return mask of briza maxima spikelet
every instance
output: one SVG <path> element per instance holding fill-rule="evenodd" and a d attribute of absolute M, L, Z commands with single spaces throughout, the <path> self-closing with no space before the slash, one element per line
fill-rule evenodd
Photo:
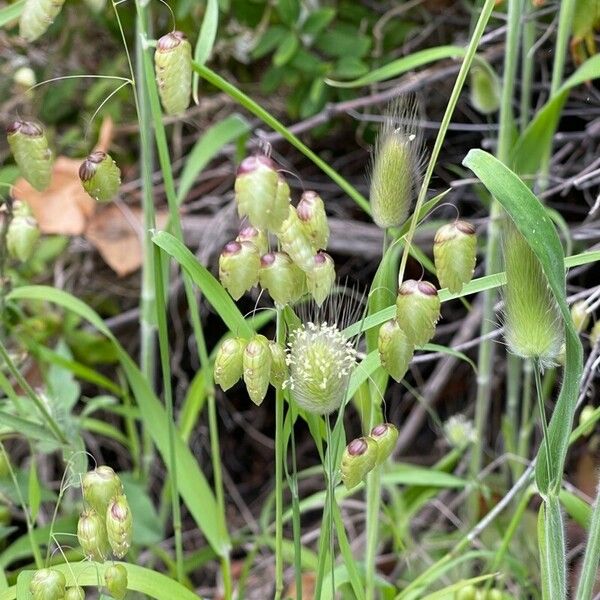
<path fill-rule="evenodd" d="M 221 387 L 223 391 L 226 391 L 239 381 L 243 374 L 243 356 L 246 345 L 246 341 L 241 338 L 237 337 L 224 340 L 216 354 L 214 366 L 214 381 Z"/>
<path fill-rule="evenodd" d="M 44 568 L 36 571 L 31 580 L 29 586 L 29 590 L 31 593 L 32 600 L 64 600 L 66 584 L 66 578 L 61 572 L 51 569 Z"/>
<path fill-rule="evenodd" d="M 327 247 L 330 232 L 323 200 L 315 191 L 305 191 L 302 196 L 297 206 L 296 211 L 303 230 L 310 242 L 314 253 Z"/>
<path fill-rule="evenodd" d="M 398 427 L 391 423 L 382 423 L 372 428 L 369 437 L 374 440 L 377 444 L 376 466 L 381 465 L 392 453 L 396 445 L 399 435 Z"/>
<path fill-rule="evenodd" d="M 111 595 L 116 600 L 122 600 L 126 597 L 128 584 L 128 579 L 127 570 L 125 566 L 121 564 L 111 564 L 106 569 L 104 575 L 106 587 Z"/>
<path fill-rule="evenodd" d="M 157 40 L 156 50 L 154 55 L 156 80 L 161 101 L 165 113 L 169 115 L 176 115 L 184 112 L 189 105 L 191 96 L 192 70 L 192 55 L 191 46 L 185 35 L 179 31 L 173 31 L 163 36 Z"/>
<path fill-rule="evenodd" d="M 106 530 L 105 517 L 100 515 L 92 508 L 82 512 L 78 521 L 77 532 L 77 537 L 85 556 L 90 560 L 102 562 L 107 558 L 110 549 Z"/>
<path fill-rule="evenodd" d="M 133 520 L 131 510 L 125 494 L 117 495 L 109 504 L 106 514 L 106 527 L 108 536 L 108 540 L 114 555 L 118 558 L 123 558 L 127 553 L 131 545 L 133 530 Z"/>
<path fill-rule="evenodd" d="M 123 493 L 122 483 L 119 477 L 111 467 L 106 465 L 101 465 L 85 474 L 82 481 L 83 496 L 85 503 L 96 511 L 96 513 L 104 517 L 109 503 L 114 497 Z"/>
<path fill-rule="evenodd" d="M 110 155 L 102 151 L 95 151 L 88 156 L 82 163 L 79 169 L 79 177 L 86 192 L 95 200 L 102 203 L 111 201 L 117 196 L 121 183 L 121 171 Z"/>
<path fill-rule="evenodd" d="M 371 437 L 362 437 L 353 440 L 347 445 L 342 456 L 340 468 L 343 482 L 346 488 L 349 490 L 357 486 L 376 465 L 377 455 L 377 444 Z"/>
<path fill-rule="evenodd" d="M 269 342 L 263 335 L 255 334 L 249 341 L 244 349 L 243 358 L 243 376 L 247 391 L 250 398 L 256 405 L 260 405 L 264 401 L 269 384 L 271 373 L 271 352 Z"/>
<path fill-rule="evenodd" d="M 233 241 L 225 245 L 219 257 L 219 278 L 222 285 L 230 294 L 234 300 L 238 300 L 249 290 L 258 283 L 260 264 L 260 258 L 259 251 L 254 243 L 243 241 L 241 242 Z"/>
<path fill-rule="evenodd" d="M 440 310 L 441 304 L 437 290 L 433 284 L 425 281 L 406 280 L 400 286 L 396 301 L 396 319 L 400 327 L 405 333 L 410 342 L 418 346 L 426 344 L 434 336 L 436 324 L 440 317 Z"/>
<path fill-rule="evenodd" d="M 452 293 L 459 293 L 464 285 L 471 281 L 476 263 L 477 241 L 474 226 L 465 221 L 459 220 L 444 225 L 437 230 L 434 239 L 433 251 L 437 277 L 441 288 L 447 288 Z"/>
<path fill-rule="evenodd" d="M 44 34 L 53 22 L 60 12 L 64 4 L 64 0 L 25 0 L 20 17 L 19 24 L 19 35 L 28 42 L 34 41 Z"/>
<path fill-rule="evenodd" d="M 260 259 L 259 281 L 262 288 L 267 291 L 277 306 L 282 306 L 295 303 L 306 291 L 306 276 L 285 252 L 273 252 L 265 255 Z"/>
<path fill-rule="evenodd" d="M 37 191 L 44 191 L 50 183 L 52 171 L 52 155 L 44 129 L 37 123 L 29 121 L 16 120 L 7 127 L 7 139 L 16 163 L 22 175 Z"/>
<path fill-rule="evenodd" d="M 334 262 L 330 255 L 320 250 L 312 259 L 314 265 L 312 270 L 306 273 L 306 281 L 308 290 L 317 305 L 321 306 L 330 294 L 335 282 L 336 275 Z"/>
<path fill-rule="evenodd" d="M 407 371 L 414 353 L 414 344 L 410 341 L 405 333 L 400 327 L 394 318 L 382 324 L 379 330 L 378 337 L 378 349 L 381 366 L 395 381 L 400 382 L 403 378 Z"/>

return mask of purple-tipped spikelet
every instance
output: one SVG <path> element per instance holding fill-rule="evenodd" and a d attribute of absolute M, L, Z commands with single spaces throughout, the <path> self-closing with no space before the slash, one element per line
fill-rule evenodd
<path fill-rule="evenodd" d="M 88 156 L 82 163 L 79 169 L 79 176 L 84 189 L 92 198 L 101 203 L 108 202 L 114 199 L 118 193 L 121 182 L 121 171 L 110 155 L 102 151 L 95 151 Z"/>
<path fill-rule="evenodd" d="M 410 342 L 418 346 L 426 344 L 434 336 L 436 324 L 440 317 L 440 308 L 441 304 L 437 290 L 433 284 L 425 281 L 406 280 L 400 285 L 396 301 L 396 320 Z"/>
<path fill-rule="evenodd" d="M 306 191 L 302 195 L 296 209 L 297 214 L 304 232 L 308 238 L 311 244 L 313 252 L 327 248 L 330 232 L 323 200 L 315 191 Z"/>
<path fill-rule="evenodd" d="M 243 376 L 243 356 L 246 345 L 246 341 L 241 338 L 227 338 L 221 345 L 215 358 L 214 369 L 214 381 L 225 391 L 231 388 Z"/>
<path fill-rule="evenodd" d="M 78 521 L 77 532 L 78 540 L 85 556 L 90 560 L 102 562 L 106 559 L 109 553 L 109 544 L 106 527 L 105 518 L 99 515 L 94 509 L 90 509 L 82 512 Z"/>
<path fill-rule="evenodd" d="M 401 98 L 391 105 L 377 139 L 373 156 L 370 191 L 370 200 L 373 219 L 380 228 L 396 227 L 402 225 L 408 217 L 420 182 L 423 162 L 423 147 L 421 130 L 418 123 L 419 117 L 418 105 L 414 98 Z"/>
<path fill-rule="evenodd" d="M 330 255 L 320 250 L 313 258 L 314 265 L 312 270 L 306 273 L 306 281 L 309 292 L 318 306 L 322 305 L 329 295 L 333 287 L 336 276 L 334 262 Z"/>
<path fill-rule="evenodd" d="M 503 249 L 507 284 L 504 289 L 504 301 L 505 338 L 511 352 L 523 358 L 530 358 L 539 362 L 540 366 L 544 368 L 554 365 L 560 353 L 564 337 L 563 324 L 557 303 L 548 285 L 548 281 L 536 256 L 525 239 L 512 222 L 507 221 L 504 226 L 503 239 Z"/>
<path fill-rule="evenodd" d="M 52 155 L 44 129 L 36 122 L 17 120 L 7 127 L 7 140 L 16 163 L 22 175 L 37 191 L 44 191 L 50 183 L 52 171 Z"/>
<path fill-rule="evenodd" d="M 192 74 L 192 57 L 191 46 L 185 35 L 179 31 L 173 31 L 158 39 L 154 56 L 156 80 L 162 105 L 166 114 L 173 115 L 179 114 L 185 111 L 190 103 Z"/>
<path fill-rule="evenodd" d="M 399 436 L 399 432 L 396 426 L 391 423 L 382 423 L 375 426 L 371 431 L 369 437 L 374 440 L 377 444 L 376 466 L 381 465 L 392 453 L 396 445 Z"/>
<path fill-rule="evenodd" d="M 11 257 L 16 259 L 22 262 L 26 262 L 32 255 L 40 235 L 40 231 L 36 219 L 31 216 L 14 216 L 9 225 L 6 236 L 6 245 L 8 253 Z"/>
<path fill-rule="evenodd" d="M 268 252 L 268 238 L 264 231 L 258 229 L 252 226 L 249 226 L 241 229 L 235 241 L 240 242 L 248 242 L 252 243 L 257 247 L 260 257 Z"/>
<path fill-rule="evenodd" d="M 133 521 L 131 511 L 125 495 L 121 494 L 113 499 L 109 504 L 106 514 L 106 525 L 109 543 L 112 549 L 114 555 L 118 558 L 123 558 L 127 553 L 131 545 L 133 530 Z"/>
<path fill-rule="evenodd" d="M 441 288 L 447 287 L 451 293 L 459 293 L 463 286 L 471 280 L 474 271 L 476 260 L 477 241 L 474 226 L 465 221 L 458 220 L 454 222 L 444 225 L 437 230 L 434 240 L 433 251 L 437 275 Z"/>
<path fill-rule="evenodd" d="M 273 252 L 263 256 L 260 261 L 259 281 L 262 288 L 267 290 L 273 300 L 277 305 L 282 306 L 296 302 L 306 291 L 306 276 L 285 252 Z"/>
<path fill-rule="evenodd" d="M 64 600 L 66 584 L 66 578 L 61 572 L 51 569 L 44 568 L 36 571 L 31 580 L 29 586 L 29 590 L 31 593 L 32 600 Z"/>
<path fill-rule="evenodd" d="M 126 567 L 122 564 L 116 563 L 108 566 L 105 571 L 104 575 L 106 588 L 107 588 L 111 596 L 116 600 L 122 600 L 127 596 L 128 576 Z"/>
<path fill-rule="evenodd" d="M 377 459 L 377 442 L 369 437 L 362 437 L 352 440 L 346 447 L 343 454 L 340 467 L 343 483 L 347 489 L 351 489 L 360 483 L 371 470 L 375 467 Z"/>
<path fill-rule="evenodd" d="M 314 254 L 309 237 L 304 230 L 295 208 L 290 205 L 288 211 L 288 215 L 277 234 L 282 250 L 287 253 L 296 265 L 304 272 L 310 272 L 314 266 Z"/>
<path fill-rule="evenodd" d="M 257 284 L 260 265 L 260 258 L 259 251 L 256 245 L 250 242 L 238 242 L 234 241 L 226 244 L 221 253 L 219 259 L 219 278 L 221 283 L 234 299 L 237 300 L 243 296 L 243 294 Z"/>
<path fill-rule="evenodd" d="M 243 358 L 243 376 L 247 391 L 250 398 L 256 405 L 260 405 L 265 398 L 269 383 L 271 374 L 271 351 L 269 341 L 262 335 L 256 334 L 249 340 L 244 351 Z"/>
<path fill-rule="evenodd" d="M 289 213 L 289 187 L 281 175 L 277 172 L 274 162 L 264 154 L 246 157 L 241 163 L 238 169 L 235 182 L 235 195 L 239 217 L 247 216 L 252 226 L 265 231 L 278 232 Z"/>
<path fill-rule="evenodd" d="M 378 337 L 378 349 L 380 361 L 383 368 L 395 381 L 400 382 L 408 370 L 410 363 L 414 353 L 414 344 L 410 341 L 405 333 L 400 327 L 395 319 L 386 322 L 380 327 Z"/>
<path fill-rule="evenodd" d="M 111 467 L 106 465 L 101 465 L 85 474 L 82 481 L 83 499 L 88 506 L 95 510 L 98 515 L 105 515 L 110 501 L 115 497 L 123 493 L 122 483 L 119 477 Z"/>
<path fill-rule="evenodd" d="M 60 12 L 65 0 L 26 0 L 23 6 L 19 22 L 19 35 L 28 42 L 33 42 L 45 33 Z"/>
<path fill-rule="evenodd" d="M 338 409 L 344 400 L 349 380 L 356 364 L 356 351 L 351 342 L 346 339 L 336 325 L 308 323 L 290 333 L 288 344 L 287 357 L 290 375 L 284 386 L 290 388 L 293 398 L 301 408 L 313 414 L 326 415 Z"/>

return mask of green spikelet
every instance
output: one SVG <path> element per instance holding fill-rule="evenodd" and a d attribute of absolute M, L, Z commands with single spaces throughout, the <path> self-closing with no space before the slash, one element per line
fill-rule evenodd
<path fill-rule="evenodd" d="M 407 280 L 400 285 L 396 301 L 396 319 L 400 327 L 405 333 L 410 342 L 418 346 L 426 344 L 434 336 L 436 324 L 440 316 L 440 300 L 436 288 L 431 283 L 424 281 Z"/>
<path fill-rule="evenodd" d="M 289 387 L 296 402 L 301 408 L 313 414 L 323 415 L 328 414 L 338 409 L 344 400 L 350 377 L 356 365 L 356 352 L 352 345 L 335 325 L 309 323 L 291 332 L 288 343 L 287 360 L 290 372 L 289 378 L 285 383 L 285 387 Z"/>
<path fill-rule="evenodd" d="M 376 224 L 382 228 L 401 226 L 408 218 L 420 179 L 423 159 L 422 135 L 418 126 L 418 108 L 414 99 L 402 99 L 393 104 L 378 136 L 373 157 L 370 191 L 370 200 L 373 218 Z"/>
<path fill-rule="evenodd" d="M 497 589 L 493 588 L 487 592 L 486 599 L 484 600 L 503 600 L 503 595 L 501 591 Z"/>
<path fill-rule="evenodd" d="M 49 186 L 52 172 L 52 156 L 45 133 L 42 127 L 36 123 L 18 120 L 12 123 L 7 129 L 7 139 L 16 163 L 20 170 L 23 177 L 38 191 L 43 191 Z"/>
<path fill-rule="evenodd" d="M 82 163 L 79 169 L 79 177 L 86 192 L 95 200 L 102 203 L 111 201 L 117 196 L 121 183 L 121 171 L 110 155 L 102 151 L 95 151 L 86 158 Z"/>
<path fill-rule="evenodd" d="M 63 600 L 65 595 L 66 581 L 65 577 L 61 572 L 54 570 L 45 568 L 36 571 L 30 582 L 29 589 L 32 596 L 32 600 Z"/>
<path fill-rule="evenodd" d="M 33 42 L 45 33 L 60 12 L 65 0 L 26 0 L 22 10 L 19 22 L 19 35 L 28 42 Z"/>
<path fill-rule="evenodd" d="M 587 329 L 590 321 L 590 315 L 587 311 L 587 305 L 585 301 L 576 301 L 571 307 L 571 315 L 574 325 L 576 329 L 579 333 Z"/>
<path fill-rule="evenodd" d="M 472 279 L 476 261 L 477 241 L 474 228 L 471 224 L 464 221 L 457 220 L 453 223 L 444 225 L 437 230 L 434 240 L 433 252 L 438 279 L 442 288 L 447 287 L 451 293 L 459 293 L 464 285 Z"/>
<path fill-rule="evenodd" d="M 383 464 L 392 453 L 396 445 L 399 436 L 399 432 L 396 426 L 391 423 L 383 423 L 374 427 L 371 431 L 369 437 L 374 440 L 377 444 L 376 466 Z"/>
<path fill-rule="evenodd" d="M 297 214 L 304 232 L 311 244 L 313 252 L 327 248 L 330 232 L 323 200 L 315 191 L 307 191 L 302 194 L 301 199 L 296 209 Z"/>
<path fill-rule="evenodd" d="M 246 345 L 246 341 L 241 338 L 227 338 L 221 345 L 215 358 L 214 371 L 214 380 L 225 392 L 239 381 L 243 374 L 243 356 Z"/>
<path fill-rule="evenodd" d="M 257 247 L 260 257 L 268 252 L 268 239 L 265 232 L 254 227 L 251 226 L 241 229 L 235 241 L 240 242 L 249 242 L 254 244 Z"/>
<path fill-rule="evenodd" d="M 85 600 L 85 592 L 83 588 L 78 586 L 74 586 L 66 589 L 64 600 Z"/>
<path fill-rule="evenodd" d="M 107 558 L 109 551 L 109 544 L 105 520 L 92 508 L 81 513 L 78 523 L 77 532 L 78 540 L 86 557 L 91 560 L 102 562 Z"/>
<path fill-rule="evenodd" d="M 105 515 L 110 501 L 115 497 L 123 493 L 123 489 L 121 481 L 119 477 L 111 467 L 106 465 L 102 465 L 84 474 L 82 482 L 83 498 L 87 505 L 96 511 L 97 515 Z"/>
<path fill-rule="evenodd" d="M 318 306 L 321 306 L 329 295 L 333 287 L 336 277 L 334 261 L 327 253 L 320 251 L 313 258 L 314 265 L 312 270 L 306 273 L 306 281 L 309 292 Z"/>
<path fill-rule="evenodd" d="M 342 456 L 340 469 L 344 485 L 349 490 L 357 486 L 376 465 L 377 453 L 377 443 L 369 437 L 362 437 L 352 440 L 346 447 Z"/>
<path fill-rule="evenodd" d="M 557 303 L 551 292 L 539 261 L 524 238 L 512 223 L 507 221 L 504 226 L 503 249 L 507 282 L 504 290 L 505 308 L 505 337 L 510 351 L 519 356 L 538 360 L 543 368 L 554 364 L 563 344 L 563 327 Z"/>
<path fill-rule="evenodd" d="M 40 235 L 40 233 L 37 222 L 32 216 L 15 216 L 11 221 L 7 230 L 6 241 L 7 249 L 10 256 L 22 262 L 26 262 L 32 255 Z"/>
<path fill-rule="evenodd" d="M 287 253 L 296 265 L 305 272 L 310 272 L 314 266 L 314 255 L 310 241 L 308 237 L 305 233 L 294 207 L 290 205 L 288 215 L 277 234 L 282 250 Z"/>
<path fill-rule="evenodd" d="M 579 426 L 587 425 L 583 431 L 584 435 L 588 436 L 592 434 L 596 425 L 592 421 L 592 417 L 595 411 L 595 407 L 592 405 L 585 405 L 581 411 L 579 418 Z"/>
<path fill-rule="evenodd" d="M 596 346 L 600 340 L 600 320 L 593 325 L 593 326 L 590 332 L 590 343 L 592 347 Z"/>
<path fill-rule="evenodd" d="M 116 600 L 122 600 L 127 596 L 128 577 L 126 568 L 123 564 L 115 563 L 117 564 L 112 564 L 106 568 L 104 575 L 106 588 L 107 588 L 111 596 Z"/>
<path fill-rule="evenodd" d="M 264 399 L 268 388 L 271 371 L 271 364 L 272 360 L 269 342 L 264 336 L 257 334 L 247 343 L 243 356 L 243 377 L 249 395 L 251 399 L 256 405 L 260 405 Z"/>
<path fill-rule="evenodd" d="M 106 527 L 108 536 L 108 540 L 114 555 L 118 558 L 123 558 L 127 553 L 131 545 L 133 530 L 133 521 L 131 511 L 125 495 L 122 494 L 115 497 L 109 504 L 106 515 Z"/>
<path fill-rule="evenodd" d="M 237 300 L 243 296 L 243 294 L 257 284 L 258 280 L 260 265 L 260 258 L 258 249 L 252 242 L 234 242 L 227 243 L 219 258 L 219 276 L 221 283 L 234 299 Z"/>
<path fill-rule="evenodd" d="M 251 224 L 258 229 L 275 232 L 279 231 L 284 221 L 288 217 L 290 197 L 288 185 L 276 170 L 275 165 L 271 159 L 263 154 L 245 158 L 241 163 L 238 169 L 235 182 L 235 194 L 239 217 L 247 216 Z"/>
<path fill-rule="evenodd" d="M 454 596 L 455 600 L 476 600 L 476 593 L 477 591 L 475 587 L 471 585 L 467 585 L 456 591 Z"/>
<path fill-rule="evenodd" d="M 395 319 L 384 322 L 379 331 L 378 338 L 378 348 L 381 365 L 383 368 L 395 381 L 400 382 L 406 373 L 414 353 L 414 345 L 408 338 Z"/>
<path fill-rule="evenodd" d="M 285 350 L 277 343 L 273 341 L 269 341 L 269 346 L 271 357 L 270 384 L 277 389 L 282 389 L 284 383 L 288 377 L 288 369 L 287 367 Z"/>
<path fill-rule="evenodd" d="M 185 111 L 190 104 L 192 75 L 192 53 L 191 46 L 185 35 L 179 31 L 173 31 L 158 39 L 154 56 L 156 80 L 162 105 L 166 115 L 176 115 Z"/>
<path fill-rule="evenodd" d="M 277 305 L 282 306 L 296 302 L 305 293 L 306 283 L 306 279 L 304 274 L 285 252 L 273 252 L 263 256 L 260 261 L 259 281 L 262 288 L 266 290 Z"/>
<path fill-rule="evenodd" d="M 501 92 L 500 82 L 494 70 L 487 64 L 475 64 L 470 71 L 470 102 L 474 109 L 483 114 L 493 114 L 498 110 L 500 103 Z"/>

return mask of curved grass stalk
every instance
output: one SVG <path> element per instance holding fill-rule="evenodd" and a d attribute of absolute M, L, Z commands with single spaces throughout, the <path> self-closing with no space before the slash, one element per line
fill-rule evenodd
<path fill-rule="evenodd" d="M 599 485 L 591 521 L 584 560 L 575 598 L 578 600 L 591 600 L 593 594 L 597 576 L 598 563 L 600 559 L 600 487 Z"/>

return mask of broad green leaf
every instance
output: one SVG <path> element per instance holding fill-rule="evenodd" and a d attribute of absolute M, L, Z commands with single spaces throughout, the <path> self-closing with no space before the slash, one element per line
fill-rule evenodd
<path fill-rule="evenodd" d="M 4 26 L 19 18 L 25 4 L 25 0 L 18 0 L 18 1 L 8 5 L 0 9 L 0 27 Z"/>
<path fill-rule="evenodd" d="M 282 40 L 273 56 L 273 65 L 276 67 L 282 67 L 290 61 L 299 47 L 300 44 L 297 35 L 293 32 L 288 32 Z"/>
<path fill-rule="evenodd" d="M 566 300 L 566 291 L 563 250 L 556 231 L 543 206 L 525 184 L 509 169 L 491 155 L 481 150 L 471 150 L 462 163 L 474 172 L 492 195 L 500 202 L 530 246 L 537 257 L 548 280 L 549 285 L 561 311 L 565 325 L 566 360 L 561 390 L 549 426 L 549 442 L 551 457 L 546 456 L 545 444 L 541 445 L 536 462 L 536 481 L 541 494 L 557 494 L 560 488 L 565 459 L 577 400 L 582 369 L 582 346 L 574 326 Z"/>
<path fill-rule="evenodd" d="M 250 127 L 248 122 L 241 115 L 231 114 L 222 121 L 208 128 L 196 142 L 186 159 L 180 180 L 177 196 L 177 203 L 181 204 L 191 189 L 198 175 L 210 161 L 225 145 L 234 141 L 248 131 Z"/>
<path fill-rule="evenodd" d="M 336 12 L 335 8 L 331 7 L 323 7 L 312 11 L 311 11 L 302 25 L 302 34 L 316 35 L 326 27 L 332 21 L 335 16 Z"/>
<path fill-rule="evenodd" d="M 275 49 L 280 43 L 289 30 L 280 25 L 275 25 L 266 30 L 252 51 L 250 56 L 255 60 L 263 57 Z"/>
<path fill-rule="evenodd" d="M 214 44 L 217 32 L 219 15 L 219 8 L 217 0 L 207 0 L 206 9 L 194 51 L 194 59 L 198 64 L 203 64 L 208 60 Z M 192 86 L 194 103 L 198 104 L 199 100 L 198 97 L 199 75 L 194 72 Z"/>
<path fill-rule="evenodd" d="M 97 330 L 111 340 L 117 350 L 119 358 L 137 402 L 146 429 L 152 438 L 165 462 L 168 466 L 169 448 L 168 431 L 166 427 L 166 412 L 145 378 L 135 363 L 119 343 L 96 312 L 80 300 L 64 291 L 47 286 L 24 286 L 13 290 L 8 296 L 9 300 L 42 300 L 54 303 L 74 312 L 94 326 Z M 178 469 L 187 476 L 178 479 L 179 491 L 193 518 L 217 553 L 224 554 L 229 551 L 230 543 L 227 533 L 219 525 L 218 511 L 214 495 L 195 458 L 179 436 L 175 440 Z"/>
<path fill-rule="evenodd" d="M 178 262 L 183 269 L 188 273 L 192 280 L 198 287 L 211 305 L 228 327 L 230 331 L 245 338 L 250 338 L 254 333 L 232 299 L 220 284 L 208 270 L 200 264 L 190 250 L 169 233 L 165 232 L 159 232 L 152 237 L 153 242 Z"/>
<path fill-rule="evenodd" d="M 0 432 L 12 431 L 20 435 L 50 444 L 56 447 L 57 441 L 48 428 L 44 427 L 39 424 L 0 410 L 0 424 L 1 422 Z"/>
<path fill-rule="evenodd" d="M 278 0 L 275 5 L 278 13 L 282 21 L 287 25 L 291 27 L 294 26 L 300 15 L 300 0 Z"/>
<path fill-rule="evenodd" d="M 574 494 L 563 488 L 560 492 L 559 499 L 567 514 L 582 527 L 586 530 L 589 529 L 592 512 L 592 509 L 589 504 Z"/>

